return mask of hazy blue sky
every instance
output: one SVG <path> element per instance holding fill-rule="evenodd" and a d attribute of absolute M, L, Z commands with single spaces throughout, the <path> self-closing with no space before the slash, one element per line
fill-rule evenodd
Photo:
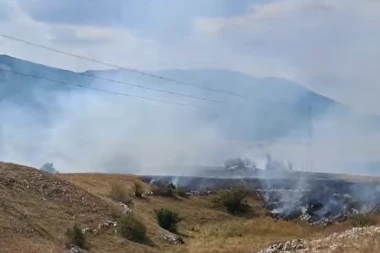
<path fill-rule="evenodd" d="M 267 76 L 282 77 L 294 80 L 346 103 L 357 109 L 372 111 L 380 113 L 380 103 L 377 97 L 380 92 L 380 79 L 377 72 L 380 61 L 380 1 L 374 0 L 199 0 L 0 0 L 0 32 L 6 34 L 48 45 L 128 67 L 144 69 L 181 68 L 221 68 L 237 70 L 257 76 Z M 69 69 L 80 70 L 103 67 L 0 39 L 0 52 L 46 64 Z"/>

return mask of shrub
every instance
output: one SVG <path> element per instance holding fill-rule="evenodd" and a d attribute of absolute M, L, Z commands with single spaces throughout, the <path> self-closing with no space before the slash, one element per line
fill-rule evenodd
<path fill-rule="evenodd" d="M 141 222 L 132 215 L 126 215 L 128 216 L 123 216 L 117 220 L 117 233 L 124 237 L 125 238 L 131 241 L 138 242 L 144 242 L 146 239 L 146 228 L 142 222 Z"/>
<path fill-rule="evenodd" d="M 246 196 L 247 198 L 248 192 L 243 188 L 237 188 L 239 189 L 235 189 L 228 191 L 224 191 L 220 192 L 218 197 L 214 201 L 219 205 L 223 206 L 229 213 L 234 214 L 240 214 L 248 212 L 250 207 L 249 206 L 245 200 Z"/>
<path fill-rule="evenodd" d="M 366 227 L 371 226 L 376 224 L 376 221 L 370 215 L 364 214 L 356 214 L 352 216 L 351 217 L 351 222 L 352 226 L 357 227 Z"/>
<path fill-rule="evenodd" d="M 135 182 L 133 187 L 134 193 L 136 197 L 141 198 L 143 193 L 144 193 L 144 190 L 142 185 L 138 183 Z"/>
<path fill-rule="evenodd" d="M 178 196 L 185 198 L 188 198 L 189 196 L 187 192 L 182 188 L 177 188 L 177 192 L 176 190 Z"/>
<path fill-rule="evenodd" d="M 72 229 L 67 229 L 66 234 L 66 235 L 68 242 L 69 245 L 74 245 L 79 247 L 80 248 L 84 248 L 85 246 L 85 237 L 81 230 L 75 224 Z"/>
<path fill-rule="evenodd" d="M 157 210 L 155 210 L 156 216 L 157 221 L 160 226 L 161 227 L 169 231 L 174 232 L 177 230 L 177 224 L 182 220 L 177 213 L 168 209 L 162 209 L 164 208 Z"/>
<path fill-rule="evenodd" d="M 167 197 L 174 197 L 175 189 L 169 185 L 167 186 L 157 185 L 155 185 L 151 187 L 151 193 L 152 191 L 153 195 Z"/>
<path fill-rule="evenodd" d="M 122 184 L 113 184 L 110 191 L 109 195 L 112 200 L 126 204 L 130 204 L 132 200 L 130 196 L 128 194 L 125 188 Z"/>
<path fill-rule="evenodd" d="M 112 203 L 111 208 L 110 214 L 113 220 L 116 220 L 122 216 L 122 209 L 119 205 L 113 204 Z"/>

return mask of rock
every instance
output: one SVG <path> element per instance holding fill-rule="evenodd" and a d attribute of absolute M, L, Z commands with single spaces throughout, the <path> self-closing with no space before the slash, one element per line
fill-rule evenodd
<path fill-rule="evenodd" d="M 83 252 L 82 249 L 74 245 L 72 245 L 71 248 L 68 253 L 79 253 Z"/>
<path fill-rule="evenodd" d="M 164 236 L 164 240 L 165 240 L 170 243 L 175 244 L 183 244 L 185 243 L 183 239 L 179 236 L 172 234 L 167 234 L 165 235 Z"/>
<path fill-rule="evenodd" d="M 149 192 L 144 193 L 142 194 L 143 198 L 145 196 L 152 196 L 155 194 L 151 191 Z"/>
<path fill-rule="evenodd" d="M 264 250 L 259 251 L 259 253 L 303 253 L 313 252 L 324 253 L 331 253 L 342 248 L 346 248 L 351 246 L 347 245 L 356 241 L 359 246 L 363 239 L 373 236 L 378 236 L 380 233 L 380 226 L 373 226 L 371 227 L 358 228 L 354 228 L 345 231 L 341 233 L 334 233 L 326 237 L 321 239 L 317 239 L 306 242 L 300 239 L 297 239 L 283 243 L 275 244 L 271 246 Z"/>
<path fill-rule="evenodd" d="M 122 213 L 123 215 L 132 213 L 132 210 L 128 207 L 129 206 L 125 204 L 120 202 L 121 203 L 119 203 L 122 209 Z"/>
<path fill-rule="evenodd" d="M 85 233 L 91 232 L 91 229 L 89 228 L 86 228 L 82 229 L 82 234 L 87 234 Z"/>
<path fill-rule="evenodd" d="M 283 249 L 284 250 L 291 250 L 291 242 L 289 241 L 287 241 L 284 246 Z"/>
<path fill-rule="evenodd" d="M 91 232 L 95 235 L 97 235 L 102 229 L 106 229 L 112 227 L 116 227 L 117 225 L 117 221 L 112 221 L 108 220 L 107 222 L 101 223 L 97 225 L 96 229 L 95 229 Z"/>

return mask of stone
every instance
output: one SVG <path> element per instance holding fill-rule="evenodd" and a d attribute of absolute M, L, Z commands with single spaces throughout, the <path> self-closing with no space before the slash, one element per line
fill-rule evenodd
<path fill-rule="evenodd" d="M 74 245 L 72 245 L 68 253 L 80 253 L 84 251 L 80 248 Z"/>
<path fill-rule="evenodd" d="M 91 232 L 91 229 L 89 228 L 86 228 L 82 229 L 82 234 L 87 234 L 85 233 Z"/>
<path fill-rule="evenodd" d="M 291 242 L 289 241 L 287 241 L 284 246 L 283 249 L 284 250 L 291 250 Z"/>
<path fill-rule="evenodd" d="M 167 234 L 165 235 L 164 236 L 164 240 L 165 240 L 170 243 L 175 244 L 183 244 L 185 243 L 183 239 L 179 236 L 172 234 Z"/>
<path fill-rule="evenodd" d="M 119 203 L 122 209 L 122 214 L 125 215 L 132 213 L 132 210 L 128 207 L 129 206 L 123 203 Z"/>

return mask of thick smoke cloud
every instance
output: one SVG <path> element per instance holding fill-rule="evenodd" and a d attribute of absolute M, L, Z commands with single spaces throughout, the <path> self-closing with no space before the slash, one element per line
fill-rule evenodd
<path fill-rule="evenodd" d="M 378 135 L 372 135 L 360 125 L 353 129 L 349 128 L 351 121 L 339 128 L 329 120 L 314 122 L 314 130 L 311 143 L 313 151 L 311 158 L 308 149 L 307 138 L 285 138 L 267 142 L 258 143 L 233 140 L 222 131 L 220 126 L 201 120 L 196 109 L 180 107 L 93 92 L 76 90 L 70 93 L 37 93 L 40 101 L 50 108 L 45 115 L 23 106 L 4 102 L 0 102 L 2 122 L 0 132 L 0 159 L 39 167 L 46 162 L 54 162 L 57 169 L 63 172 L 88 171 L 98 171 L 161 174 L 192 174 L 185 167 L 203 165 L 222 165 L 228 158 L 239 157 L 248 158 L 254 162 L 258 168 L 265 169 L 267 162 L 266 155 L 271 154 L 273 158 L 284 163 L 292 162 L 294 169 L 306 169 L 311 164 L 315 170 L 327 172 L 346 172 L 364 174 L 377 172 L 362 170 L 368 168 L 367 163 L 375 166 L 377 159 Z M 256 118 L 255 121 L 260 125 L 260 118 Z"/>
<path fill-rule="evenodd" d="M 34 88 L 31 92 L 38 106 L 25 100 L 17 101 L 6 99 L 0 100 L 2 122 L 0 126 L 0 159 L 39 167 L 46 162 L 53 162 L 57 169 L 63 172 L 88 171 L 101 171 L 131 173 L 166 174 L 191 174 L 196 172 L 187 169 L 192 166 L 206 165 L 215 166 L 223 165 L 226 160 L 236 157 L 249 158 L 260 170 L 267 167 L 267 154 L 286 165 L 291 163 L 294 169 L 311 169 L 315 171 L 362 174 L 377 174 L 376 166 L 379 161 L 378 148 L 380 137 L 375 127 L 378 123 L 371 116 L 368 120 L 364 115 L 345 114 L 334 107 L 310 122 L 311 131 L 311 140 L 304 134 L 298 134 L 306 130 L 297 128 L 286 133 L 279 138 L 268 141 L 256 141 L 251 138 L 235 138 L 231 133 L 248 127 L 240 128 L 241 124 L 253 129 L 261 125 L 264 119 L 262 114 L 254 114 L 240 105 L 233 109 L 233 118 L 229 117 L 228 111 L 223 111 L 221 115 L 228 115 L 221 121 L 204 120 L 199 111 L 215 112 L 211 105 L 203 109 L 171 105 L 79 89 L 64 91 L 46 88 L 52 85 L 26 78 L 25 83 Z M 92 80 L 90 85 L 124 92 L 123 87 L 108 83 Z M 148 95 L 137 89 L 126 89 L 128 93 Z M 155 99 L 167 99 L 171 96 L 155 95 Z M 236 128 L 225 131 L 226 124 Z M 6 81 L 2 89 L 9 92 Z M 292 117 L 285 117 L 289 121 L 293 121 Z M 292 99 L 297 100 L 297 94 Z"/>
<path fill-rule="evenodd" d="M 53 161 L 57 168 L 63 171 L 95 171 L 136 172 L 154 170 L 158 171 L 165 170 L 165 166 L 191 164 L 212 159 L 217 151 L 215 141 L 220 139 L 216 130 L 210 126 L 204 125 L 199 125 L 199 121 L 194 120 L 194 113 L 192 108 L 177 108 L 171 105 L 163 105 L 159 103 L 141 101 L 125 98 L 78 91 L 78 94 L 46 94 L 44 103 L 48 106 L 54 105 L 54 109 L 49 111 L 51 125 L 47 126 L 39 123 L 38 113 L 13 104 L 9 105 L 2 103 L 1 118 L 8 118 L 1 125 L 1 159 L 11 161 L 30 164 L 38 167 L 47 161 Z"/>

